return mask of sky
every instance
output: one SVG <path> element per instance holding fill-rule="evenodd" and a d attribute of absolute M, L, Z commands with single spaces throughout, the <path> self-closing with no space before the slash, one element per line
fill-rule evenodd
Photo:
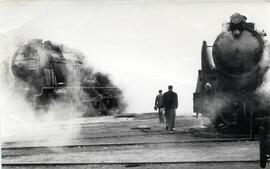
<path fill-rule="evenodd" d="M 240 0 L 235 3 L 231 1 L 208 1 L 198 0 L 194 1 L 174 0 L 170 1 L 166 0 L 93 0 L 88 1 L 80 0 L 74 1 L 70 0 L 56 1 L 49 0 L 39 1 L 28 0 L 18 1 L 9 1 L 1 0 L 0 5 L 0 53 L 2 58 L 12 56 L 17 43 L 35 38 L 49 40 L 69 46 L 82 52 L 87 58 L 87 62 L 96 70 L 109 74 L 115 84 L 123 90 L 125 99 L 128 105 L 126 113 L 140 113 L 153 111 L 155 97 L 160 89 L 167 91 L 167 85 L 174 85 L 174 91 L 178 93 L 179 102 L 178 115 L 192 114 L 192 100 L 200 67 L 200 56 L 202 41 L 206 40 L 210 46 L 221 31 L 222 23 L 228 22 L 231 14 L 237 12 L 246 16 L 250 22 L 254 22 L 258 30 L 263 30 L 270 35 L 270 1 L 248 1 Z"/>

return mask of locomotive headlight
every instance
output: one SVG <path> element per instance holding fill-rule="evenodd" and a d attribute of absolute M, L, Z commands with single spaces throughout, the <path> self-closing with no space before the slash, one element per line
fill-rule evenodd
<path fill-rule="evenodd" d="M 233 31 L 234 36 L 238 37 L 240 35 L 240 31 L 237 29 Z"/>
<path fill-rule="evenodd" d="M 210 83 L 208 81 L 205 85 L 205 88 L 208 90 L 212 87 Z"/>

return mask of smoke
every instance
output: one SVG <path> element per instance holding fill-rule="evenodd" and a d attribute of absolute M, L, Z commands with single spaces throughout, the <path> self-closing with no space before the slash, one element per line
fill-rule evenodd
<path fill-rule="evenodd" d="M 229 28 L 229 23 L 223 23 L 222 26 L 222 32 L 228 32 Z"/>
<path fill-rule="evenodd" d="M 114 85 L 108 75 L 100 72 L 95 72 L 93 68 L 88 65 L 84 60 L 85 56 L 81 53 L 68 47 L 48 41 L 43 41 L 39 39 L 35 39 L 28 42 L 17 50 L 12 60 L 12 69 L 18 79 L 22 80 L 26 84 L 28 88 L 33 88 L 29 90 L 29 97 L 35 97 L 35 102 L 40 102 L 39 106 L 44 103 L 48 105 L 52 103 L 67 103 L 78 109 L 84 116 L 107 115 L 116 113 L 120 113 L 124 110 L 124 106 L 122 92 L 119 88 Z M 49 88 L 56 87 L 53 91 Z"/>
<path fill-rule="evenodd" d="M 5 99 L 1 105 L 1 134 L 2 142 L 25 141 L 33 141 L 32 147 L 33 145 L 42 143 L 48 146 L 53 145 L 57 145 L 70 144 L 77 136 L 80 132 L 80 126 L 75 128 L 67 127 L 72 120 L 76 113 L 75 111 L 64 107 L 64 105 L 57 104 L 56 106 L 51 106 L 49 111 L 45 112 L 44 111 L 36 112 L 32 109 L 31 105 L 29 105 L 23 97 L 25 93 L 21 92 L 17 90 L 7 91 L 1 93 L 6 95 Z"/>
<path fill-rule="evenodd" d="M 41 45 L 42 40 L 32 40 L 26 43 L 19 42 L 18 60 L 22 59 L 21 53 L 24 52 L 31 57 L 38 54 L 40 57 L 40 64 L 42 68 L 48 66 L 48 53 L 53 56 L 61 52 L 67 62 L 65 69 L 66 73 L 65 83 L 66 88 L 62 88 L 60 83 L 58 89 L 49 93 L 44 102 L 44 98 L 37 100 L 43 103 L 39 109 L 34 109 L 33 98 L 39 95 L 36 90 L 42 82 L 40 79 L 18 77 L 13 75 L 11 62 L 12 58 L 17 49 L 13 43 L 7 37 L 5 42 L 1 43 L 1 97 L 1 134 L 3 142 L 12 141 L 22 141 L 27 140 L 36 141 L 43 140 L 45 145 L 59 145 L 68 144 L 80 134 L 80 124 L 77 119 L 84 116 L 90 116 L 107 115 L 124 112 L 125 106 L 122 91 L 114 85 L 108 74 L 97 72 L 89 64 L 84 62 L 84 55 L 78 51 L 62 45 L 52 44 L 55 47 L 59 47 L 52 52 Z M 29 43 L 31 47 L 28 51 L 24 50 Z M 78 125 L 75 127 L 69 126 L 72 122 Z M 83 76 L 78 76 L 79 72 Z M 18 72 L 18 74 L 23 72 Z M 39 144 L 40 142 L 35 142 Z"/>
<path fill-rule="evenodd" d="M 59 103 L 51 105 L 48 111 L 41 111 L 37 112 L 33 109 L 32 105 L 28 103 L 25 97 L 28 91 L 21 88 L 17 88 L 17 84 L 14 83 L 9 85 L 7 83 L 5 90 L 1 89 L 1 123 L 1 142 L 28 141 L 32 141 L 32 147 L 36 144 L 41 144 L 49 146 L 52 145 L 57 145 L 70 144 L 77 136 L 80 132 L 80 126 L 75 128 L 65 127 L 78 115 L 75 109 L 71 109 L 65 105 Z"/>
<path fill-rule="evenodd" d="M 259 97 L 262 105 L 264 105 L 264 106 L 269 104 L 270 94 L 270 68 L 269 70 L 270 62 L 270 44 L 267 42 L 265 42 L 264 53 L 263 51 L 262 59 L 259 65 L 261 70 L 261 73 L 264 73 L 263 79 L 262 83 L 257 90 L 257 94 Z"/>
<path fill-rule="evenodd" d="M 207 113 L 203 115 L 207 117 L 208 117 L 212 124 L 216 120 L 216 116 L 217 118 L 224 110 L 231 100 L 229 96 L 223 95 L 218 95 L 214 97 L 215 96 L 208 95 L 210 96 L 205 96 L 205 97 L 200 99 L 200 103 L 197 105 L 201 105 L 200 108 L 203 108 L 202 112 Z M 208 106 L 205 106 L 206 105 Z"/>

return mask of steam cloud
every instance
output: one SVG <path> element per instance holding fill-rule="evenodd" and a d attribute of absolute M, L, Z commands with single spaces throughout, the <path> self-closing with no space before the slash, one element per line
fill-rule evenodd
<path fill-rule="evenodd" d="M 259 66 L 260 66 L 261 70 L 266 72 L 265 73 L 263 79 L 262 85 L 257 89 L 257 94 L 259 95 L 261 102 L 262 106 L 265 106 L 270 105 L 269 103 L 270 97 L 270 72 L 269 68 L 270 64 L 270 45 L 267 41 L 264 50 L 262 59 Z"/>
<path fill-rule="evenodd" d="M 17 50 L 14 44 L 5 37 L 1 45 L 1 89 L 1 129 L 2 141 L 29 140 L 33 138 L 47 141 L 46 145 L 68 144 L 72 139 L 76 138 L 80 131 L 80 127 L 69 127 L 57 126 L 62 123 L 67 124 L 72 122 L 75 117 L 92 116 L 109 115 L 123 112 L 126 105 L 123 100 L 123 94 L 121 90 L 114 85 L 108 74 L 97 72 L 85 62 L 83 54 L 64 45 L 50 44 L 54 47 L 58 47 L 59 51 L 65 59 L 72 62 L 81 61 L 83 62 L 80 72 L 82 76 L 76 76 L 74 64 L 66 64 L 67 73 L 66 82 L 67 90 L 59 88 L 53 99 L 50 96 L 47 104 L 48 108 L 37 111 L 33 109 L 31 98 L 35 95 L 36 87 L 40 82 L 30 78 L 22 79 L 13 75 L 11 61 L 15 50 Z M 30 55 L 36 52 L 40 57 L 40 65 L 46 67 L 47 54 L 52 51 L 43 48 L 40 44 L 43 40 L 32 40 L 20 46 L 20 52 L 25 51 Z M 25 50 L 27 45 L 32 47 L 27 51 Z M 66 99 L 66 92 L 71 99 Z M 49 138 L 50 134 L 57 137 Z M 53 51 L 50 55 L 56 55 Z M 46 130 L 51 127 L 53 130 Z"/>
<path fill-rule="evenodd" d="M 51 105 L 57 105 L 60 103 L 67 103 L 73 107 L 77 108 L 79 112 L 82 112 L 84 116 L 107 115 L 117 113 L 121 113 L 124 109 L 124 105 L 122 97 L 122 91 L 113 84 L 108 75 L 100 72 L 94 72 L 94 69 L 84 63 L 84 56 L 79 52 L 63 45 L 53 44 L 49 41 L 36 40 L 32 40 L 17 50 L 12 60 L 12 68 L 13 72 L 16 76 L 17 83 L 23 84 L 23 86 L 28 88 L 27 96 L 29 96 L 29 101 L 34 94 L 34 101 L 38 104 L 41 102 Z M 46 89 L 54 86 L 55 90 L 51 91 Z M 33 74 L 32 69 L 36 69 Z M 66 97 L 70 97 L 68 101 Z"/>

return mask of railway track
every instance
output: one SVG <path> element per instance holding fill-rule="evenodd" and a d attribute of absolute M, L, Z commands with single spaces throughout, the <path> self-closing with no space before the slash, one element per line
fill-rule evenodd
<path fill-rule="evenodd" d="M 234 159 L 232 158 L 227 159 L 220 155 L 216 160 L 214 156 L 200 160 L 204 155 L 208 156 L 214 152 L 223 152 L 227 149 L 233 149 L 238 146 L 242 149 L 251 145 L 252 149 L 257 145 L 257 141 L 251 140 L 247 138 L 241 139 L 220 139 L 198 140 L 151 142 L 138 142 L 110 144 L 111 143 L 103 143 L 84 145 L 49 146 L 31 147 L 17 147 L 3 148 L 2 150 L 3 166 L 16 166 L 20 167 L 27 166 L 51 166 L 56 165 L 60 166 L 67 165 L 104 165 L 108 166 L 113 165 L 131 165 L 135 164 L 142 165 L 150 165 L 154 164 L 158 165 L 173 164 L 181 164 L 219 163 L 217 164 L 226 163 L 241 163 L 248 162 L 257 163 L 259 159 L 252 156 L 252 155 L 247 158 L 243 157 Z M 138 149 L 144 151 L 150 150 L 148 152 L 159 149 L 159 152 L 166 152 L 169 154 L 174 154 L 180 152 L 188 153 L 187 156 L 192 157 L 192 154 L 197 154 L 201 151 L 207 151 L 205 147 L 208 149 L 213 148 L 215 150 L 208 153 L 202 153 L 198 159 L 190 158 L 176 158 L 170 161 L 170 158 L 159 160 L 163 158 L 155 158 L 151 161 L 142 159 L 134 160 L 134 154 L 138 153 Z M 104 155 L 106 156 L 107 152 L 111 152 L 113 154 L 119 155 L 119 152 L 124 154 L 133 156 L 122 161 L 117 158 L 110 160 L 110 157 L 106 159 L 102 159 Z M 100 158 L 92 160 L 76 158 L 64 157 L 65 153 L 78 156 L 85 156 L 80 153 L 86 154 L 90 158 L 97 153 Z M 145 156 L 150 157 L 156 153 L 151 153 Z M 55 160 L 45 160 L 49 158 L 55 158 Z M 141 156 L 145 153 L 141 152 Z M 128 162 L 130 160 L 135 162 Z M 204 149 L 200 150 L 200 148 L 204 148 Z M 228 156 L 228 153 L 224 156 Z M 37 158 L 34 156 L 40 156 Z"/>
<path fill-rule="evenodd" d="M 143 121 L 135 119 L 127 123 L 123 122 L 119 123 L 107 123 L 99 129 L 99 124 L 83 125 L 83 130 L 71 143 L 59 144 L 48 144 L 45 140 L 41 139 L 22 141 L 5 142 L 2 146 L 2 160 L 3 168 L 20 168 L 24 169 L 28 168 L 33 169 L 39 168 L 43 169 L 52 168 L 73 168 L 77 169 L 88 168 L 118 168 L 167 168 L 183 168 L 187 169 L 220 168 L 242 168 L 253 169 L 259 167 L 258 140 L 252 140 L 244 135 L 238 137 L 234 137 L 229 135 L 221 137 L 218 135 L 204 135 L 207 137 L 200 137 L 205 134 L 198 133 L 196 130 L 187 130 L 179 127 L 173 134 L 164 131 L 163 126 L 153 121 L 147 121 L 147 126 L 151 126 L 149 130 L 137 129 L 131 129 L 137 126 L 142 125 Z M 108 132 L 106 132 L 106 125 L 110 127 Z M 81 125 L 75 125 L 77 128 Z"/>
<path fill-rule="evenodd" d="M 57 165 L 61 166 L 80 165 L 109 165 L 107 166 L 114 165 L 124 165 L 130 167 L 138 165 L 144 165 L 163 164 L 215 164 L 234 163 L 259 163 L 259 160 L 239 160 L 237 161 L 187 161 L 189 162 L 185 161 L 165 162 L 115 162 L 93 163 L 89 162 L 79 163 L 71 163 L 67 162 L 63 163 L 17 163 L 19 164 L 14 163 L 11 164 L 7 163 L 2 165 L 7 166 L 44 166 L 42 165 L 51 166 L 57 166 Z"/>
<path fill-rule="evenodd" d="M 200 143 L 214 143 L 233 142 L 237 142 L 258 141 L 258 139 L 242 138 L 235 138 L 237 139 L 232 138 L 230 139 L 216 139 L 198 140 L 188 140 L 172 141 L 154 142 L 133 142 L 115 143 L 105 143 L 87 144 L 81 144 L 77 145 L 71 144 L 72 145 L 53 146 L 24 146 L 18 147 L 14 146 L 10 147 L 2 147 L 2 151 L 11 150 L 27 149 L 42 148 L 50 148 L 55 147 L 55 148 L 59 147 L 64 148 L 83 147 L 89 147 L 108 146 L 127 146 L 138 145 L 157 144 L 174 144 L 195 143 L 193 144 Z"/>
<path fill-rule="evenodd" d="M 120 163 L 49 163 L 51 164 L 45 163 L 23 163 L 18 164 L 14 163 L 10 164 L 3 164 L 2 167 L 7 169 L 8 168 L 34 169 L 39 168 L 37 169 L 48 168 L 63 168 L 67 169 L 68 168 L 72 169 L 101 168 L 115 169 L 124 168 L 145 168 L 149 169 L 149 168 L 153 169 L 160 168 L 167 168 L 176 169 L 180 168 L 191 169 L 201 169 L 205 168 L 214 169 L 225 169 L 230 168 L 243 169 L 241 168 L 250 169 L 259 169 L 259 161 L 257 160 L 250 160 L 248 161 L 196 161 L 182 162 L 184 161 L 174 162 L 142 162 L 130 163 L 126 162 Z"/>

